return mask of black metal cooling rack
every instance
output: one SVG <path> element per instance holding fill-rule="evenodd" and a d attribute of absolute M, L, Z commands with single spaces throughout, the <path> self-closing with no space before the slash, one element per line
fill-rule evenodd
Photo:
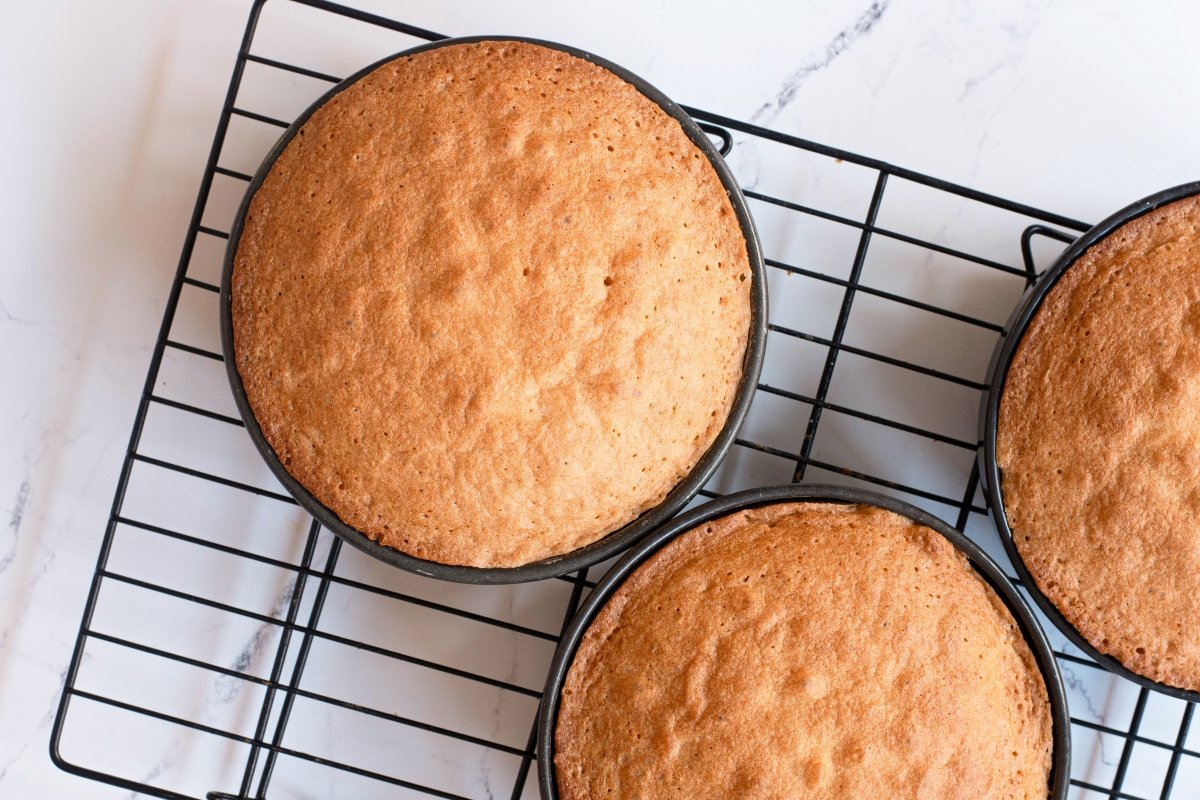
<path fill-rule="evenodd" d="M 287 106 L 279 97 L 311 98 L 374 57 L 443 36 L 370 13 L 318 0 L 258 0 L 251 10 L 152 358 L 52 734 L 51 757 L 64 770 L 148 795 L 169 798 L 263 798 L 344 796 L 534 797 L 532 729 L 542 676 L 559 633 L 593 582 L 586 574 L 520 587 L 466 587 L 432 582 L 371 564 L 303 515 L 257 462 L 228 397 L 216 344 L 216 276 L 233 206 L 262 154 L 304 105 Z M 707 498 L 758 483 L 809 480 L 864 485 L 922 504 L 972 536 L 1007 567 L 977 485 L 975 419 L 989 357 L 1010 310 L 1050 254 L 1088 226 L 1080 222 L 775 131 L 690 108 L 686 110 L 715 137 L 745 187 L 769 257 L 771 317 L 767 362 L 750 418 L 726 464 L 701 494 Z M 1073 797 L 1142 799 L 1195 797 L 1200 780 L 1200 737 L 1190 736 L 1195 707 L 1116 679 L 1057 637 L 1057 653 L 1072 693 Z M 374 51 L 331 57 L 351 30 Z"/>

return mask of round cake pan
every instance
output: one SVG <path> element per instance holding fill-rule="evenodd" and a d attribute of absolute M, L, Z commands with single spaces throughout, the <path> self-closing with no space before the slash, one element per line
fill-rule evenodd
<path fill-rule="evenodd" d="M 1111 672 L 1145 687 L 1192 702 L 1200 702 L 1200 692 L 1189 691 L 1150 679 L 1131 670 L 1114 657 L 1100 652 L 1067 620 L 1057 606 L 1042 593 L 1020 555 L 1006 515 L 1003 498 L 1003 475 L 996 458 L 996 442 L 1000 404 L 1009 370 L 1018 346 L 1045 298 L 1058 281 L 1083 253 L 1121 226 L 1162 206 L 1200 193 L 1200 180 L 1164 190 L 1136 202 L 1118 211 L 1090 229 L 1071 244 L 1025 293 L 1005 326 L 1006 335 L 1002 337 L 992 357 L 988 373 L 989 389 L 981 405 L 979 464 L 986 497 L 1001 540 L 1019 578 L 1039 608 L 1069 640 L 1085 654 Z"/>
<path fill-rule="evenodd" d="M 559 800 L 554 760 L 554 737 L 563 686 L 578 646 L 593 620 L 614 593 L 636 569 L 677 536 L 704 523 L 744 509 L 785 502 L 804 501 L 875 506 L 899 514 L 942 535 L 966 557 L 977 574 L 996 592 L 1019 626 L 1041 672 L 1047 691 L 1054 726 L 1050 800 L 1064 800 L 1069 787 L 1071 739 L 1069 714 L 1062 681 L 1051 646 L 1031 609 L 994 561 L 970 539 L 940 519 L 900 500 L 865 490 L 846 487 L 811 484 L 795 484 L 754 489 L 732 494 L 698 507 L 668 522 L 625 554 L 600 581 L 567 628 L 554 655 L 539 710 L 536 749 L 540 789 L 544 800 Z"/>
<path fill-rule="evenodd" d="M 767 306 L 765 266 L 757 232 L 739 186 L 710 137 L 676 103 L 646 81 L 622 67 L 578 48 L 531 38 L 512 36 L 473 36 L 438 41 L 397 53 L 370 65 L 342 81 L 305 110 L 272 147 L 250 183 L 234 221 L 224 259 L 220 290 L 220 327 L 225 368 L 238 409 L 254 444 L 277 479 L 299 504 L 328 529 L 356 548 L 388 564 L 430 577 L 473 584 L 504 584 L 546 579 L 576 571 L 608 559 L 634 543 L 682 509 L 711 476 L 731 446 L 756 390 L 766 342 Z M 377 543 L 343 521 L 289 474 L 262 433 L 251 409 L 235 362 L 231 308 L 231 281 L 233 265 L 249 205 L 279 155 L 306 122 L 325 103 L 365 75 L 393 60 L 442 47 L 488 41 L 516 41 L 552 48 L 600 66 L 629 83 L 679 123 L 686 135 L 706 155 L 728 196 L 744 236 L 751 273 L 751 322 L 741 378 L 728 417 L 721 431 L 687 476 L 655 507 L 601 539 L 569 553 L 510 568 L 481 568 L 446 564 L 419 558 Z"/>

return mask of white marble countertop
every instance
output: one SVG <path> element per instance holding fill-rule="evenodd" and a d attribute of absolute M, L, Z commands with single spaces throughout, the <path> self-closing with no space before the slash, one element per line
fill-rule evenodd
<path fill-rule="evenodd" d="M 117 798 L 130 792 L 60 772 L 48 758 L 49 733 L 161 316 L 250 4 L 248 0 L 19 3 L 0 0 L 0 74 L 5 75 L 5 120 L 0 132 L 0 356 L 5 377 L 0 395 L 0 797 Z M 830 144 L 1085 221 L 1095 221 L 1142 195 L 1200 177 L 1199 6 L 1189 0 L 1131 4 L 1122 0 L 1027 0 L 1005 3 L 950 0 L 725 3 L 660 1 L 577 4 L 440 2 L 370 2 L 379 13 L 447 34 L 509 33 L 558 40 L 598 53 L 641 74 L 680 102 Z M 421 781 L 473 796 L 511 791 L 489 773 L 489 761 L 433 750 L 416 754 Z M 178 770 L 217 770 L 242 754 L 197 755 L 179 743 L 133 775 L 154 782 Z M 508 732 L 503 698 L 465 701 L 452 712 L 495 720 L 484 734 L 524 745 L 527 721 Z M 1129 700 L 1109 686 L 1099 698 L 1080 679 L 1071 700 L 1078 715 L 1113 725 L 1113 704 Z M 508 668 L 505 679 L 536 688 L 547 652 Z M 272 797 L 334 796 L 295 777 L 273 784 Z M 1073 771 L 1080 778 L 1113 768 L 1117 743 Z M 1154 786 L 1153 763 L 1134 758 L 1127 787 Z M 483 659 L 504 658 L 509 642 L 482 640 Z M 1200 769 L 1190 771 L 1175 797 L 1195 797 Z M 99 722 L 81 721 L 95 739 L 120 738 Z M 339 66 L 358 67 L 375 58 L 373 49 L 359 61 L 351 50 Z M 538 603 L 520 592 L 502 596 L 509 607 Z M 337 609 L 351 618 L 365 613 L 348 598 Z M 330 716 L 326 734 L 336 740 L 342 723 Z M 448 603 L 476 602 L 477 596 L 451 595 Z M 368 564 L 350 568 L 385 581 Z M 144 742 L 107 742 L 115 749 Z M 523 624 L 538 624 L 532 607 Z M 207 640 L 200 629 L 182 636 Z M 537 796 L 533 780 L 522 796 Z"/>

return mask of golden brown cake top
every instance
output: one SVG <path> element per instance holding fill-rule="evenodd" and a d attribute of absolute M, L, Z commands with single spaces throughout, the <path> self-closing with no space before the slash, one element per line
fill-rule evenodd
<path fill-rule="evenodd" d="M 815 800 L 1047 798 L 1052 720 L 1046 690 L 1031 652 L 1006 607 L 943 536 L 896 514 L 872 507 L 826 503 L 790 503 L 742 511 L 699 527 L 676 538 L 630 576 L 599 613 L 581 643 L 564 685 L 557 728 L 555 766 L 562 800 L 593 798 L 800 798 Z"/>
<path fill-rule="evenodd" d="M 1112 655 L 1133 671 L 1171 685 L 1200 691 L 1200 418 L 1200 199 L 1180 200 L 1127 223 L 1085 252 L 1048 293 L 1017 349 L 1000 403 L 996 445 L 1006 514 L 1020 554 L 1040 589 L 1097 650 Z"/>
<path fill-rule="evenodd" d="M 659 503 L 713 443 L 731 408 L 749 338 L 751 277 L 746 242 L 727 194 L 712 166 L 674 119 L 623 79 L 585 60 L 533 44 L 496 41 L 451 46 L 392 60 L 341 92 L 312 116 L 279 156 L 250 206 L 231 278 L 236 364 L 257 421 L 288 472 L 345 522 L 390 547 L 439 562 L 475 566 L 512 566 L 571 551 L 602 537 Z"/>

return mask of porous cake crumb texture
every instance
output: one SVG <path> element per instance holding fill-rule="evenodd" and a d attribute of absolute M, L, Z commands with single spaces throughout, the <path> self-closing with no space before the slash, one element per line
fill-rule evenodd
<path fill-rule="evenodd" d="M 1178 687 L 1200 692 L 1200 423 L 1200 199 L 1179 200 L 1129 222 L 1086 251 L 1049 292 L 1018 346 L 1000 402 L 996 444 L 1004 506 L 1018 551 L 1040 589 L 1092 645 L 1141 675 Z"/>
<path fill-rule="evenodd" d="M 556 733 L 555 767 L 562 800 L 593 798 L 732 798 L 817 800 L 1047 798 L 1052 724 L 1046 690 L 1034 658 L 1011 615 L 958 551 L 938 533 L 876 507 L 796 502 L 739 512 L 682 534 L 640 567 L 604 606 L 583 638 L 565 682 Z"/>
<path fill-rule="evenodd" d="M 232 305 L 237 366 L 257 421 L 287 470 L 345 522 L 390 547 L 439 562 L 475 566 L 513 566 L 570 551 L 605 536 L 660 502 L 712 444 L 731 408 L 749 338 L 751 277 L 745 238 L 714 168 L 673 119 L 624 80 L 590 62 L 538 45 L 498 41 L 450 46 L 388 62 L 340 93 L 313 115 L 283 151 L 251 203 L 232 274 Z"/>

